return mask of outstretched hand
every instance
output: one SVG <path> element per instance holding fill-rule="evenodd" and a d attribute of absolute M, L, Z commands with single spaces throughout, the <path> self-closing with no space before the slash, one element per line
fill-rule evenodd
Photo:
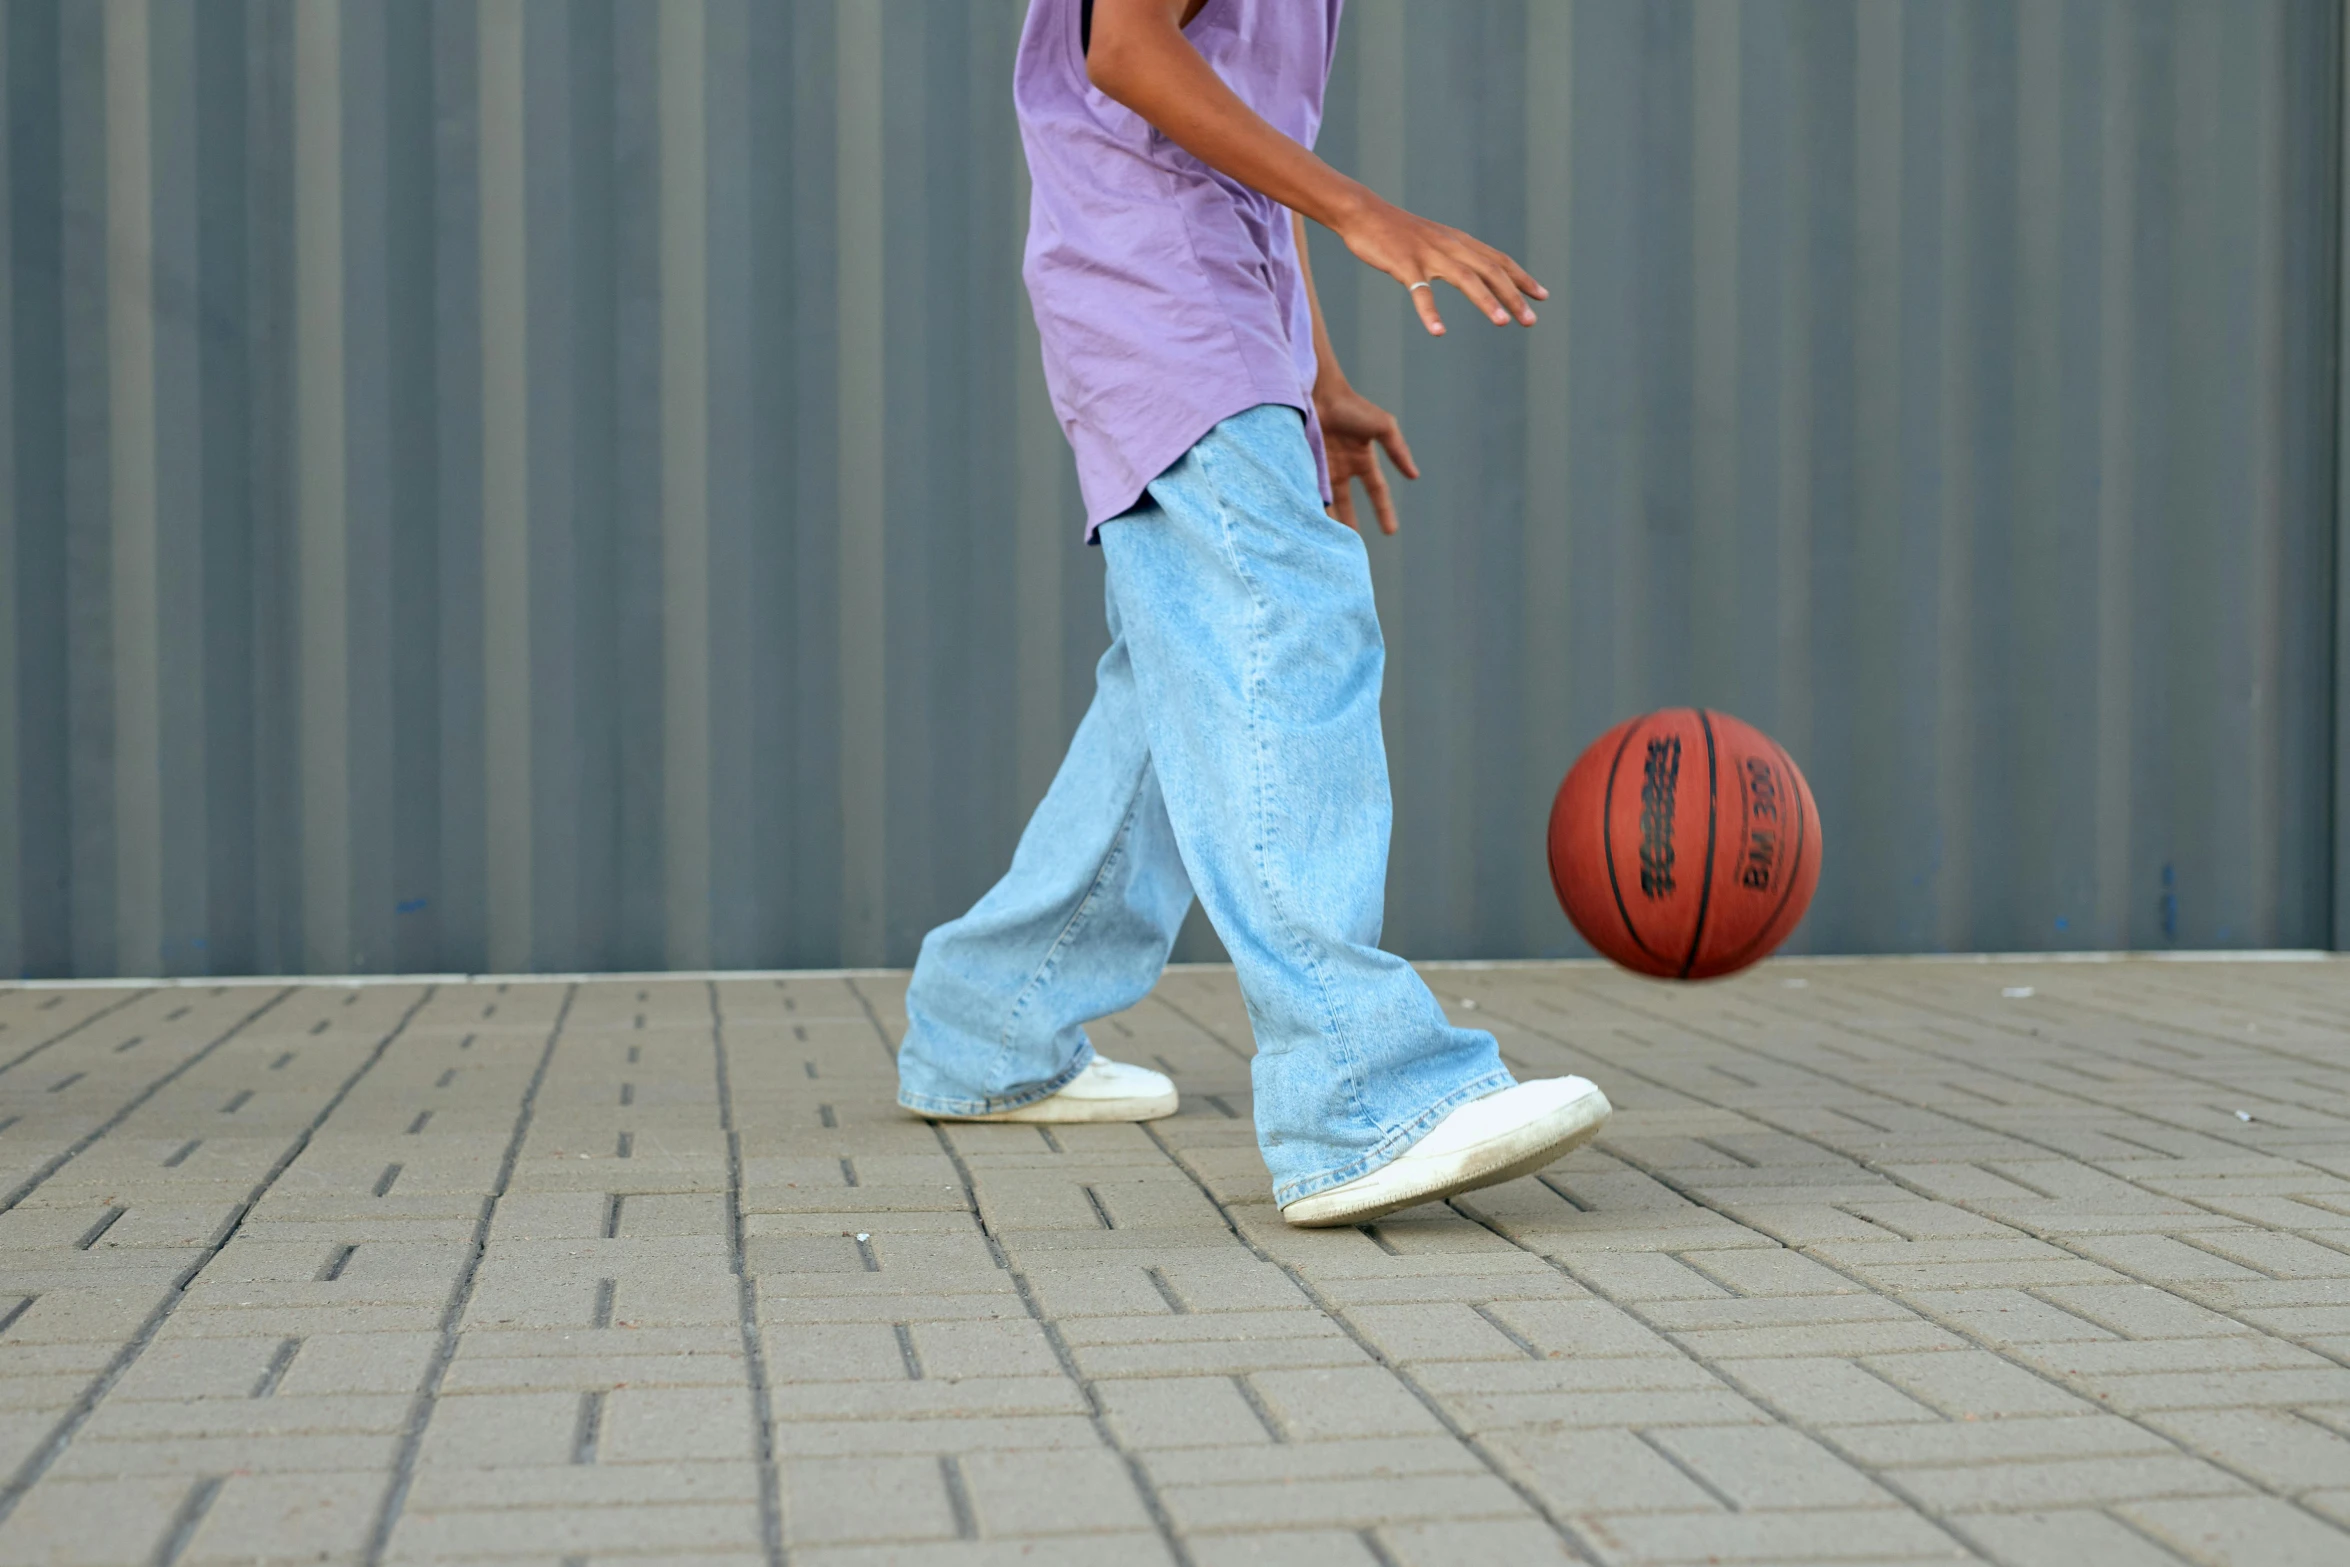
<path fill-rule="evenodd" d="M 1420 476 L 1396 417 L 1343 383 L 1327 390 L 1317 389 L 1315 403 L 1324 441 L 1333 496 L 1330 516 L 1360 531 L 1352 485 L 1359 479 L 1369 499 L 1382 534 L 1393 535 L 1400 529 L 1389 482 L 1377 459 L 1382 447 L 1399 473 L 1409 480 Z"/>
<path fill-rule="evenodd" d="M 1432 336 L 1446 331 L 1436 303 L 1434 283 L 1450 284 L 1495 325 L 1533 326 L 1537 319 L 1528 299 L 1548 299 L 1547 290 L 1510 256 L 1467 233 L 1421 217 L 1365 192 L 1356 207 L 1332 226 L 1356 257 L 1405 285 L 1423 325 Z"/>

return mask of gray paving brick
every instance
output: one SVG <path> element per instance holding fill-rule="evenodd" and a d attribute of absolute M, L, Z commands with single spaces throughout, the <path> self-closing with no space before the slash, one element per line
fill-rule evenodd
<path fill-rule="evenodd" d="M 786 1461 L 781 1467 L 788 1544 L 796 1547 L 831 1544 L 953 1539 L 958 1533 L 954 1507 L 939 1460 L 928 1458 L 887 1458 L 867 1456 L 854 1459 L 803 1458 Z"/>
<path fill-rule="evenodd" d="M 1468 1446 L 1448 1437 L 1378 1437 L 1323 1441 L 1170 1448 L 1151 1451 L 1144 1462 L 1157 1484 L 1266 1483 L 1306 1480 L 1378 1478 L 1403 1475 L 1486 1474 L 1489 1466 Z"/>
<path fill-rule="evenodd" d="M 1405 1364 L 1426 1360 L 1519 1360 L 1528 1352 L 1470 1307 L 1456 1302 L 1407 1305 L 1360 1306 L 1348 1308 L 1346 1315 L 1353 1327 L 1392 1363 Z"/>
<path fill-rule="evenodd" d="M 1956 1419 L 2087 1413 L 2095 1406 L 2022 1368 L 1983 1351 L 1971 1351 L 1881 1356 L 1869 1358 L 1868 1368 L 1921 1401 Z"/>
<path fill-rule="evenodd" d="M 1648 1443 L 1626 1430 L 1595 1430 L 1510 1433 L 1493 1438 L 1493 1444 L 1514 1472 L 1553 1508 L 1567 1514 L 1676 1511 L 1720 1512 L 1724 1503 Z"/>
<path fill-rule="evenodd" d="M 1897 1507 L 1861 1511 L 1835 1510 L 1710 1515 L 1693 1513 L 1609 1515 L 1585 1525 L 1594 1539 L 1626 1560 L 1648 1563 L 1717 1563 L 1899 1561 L 1949 1561 L 1958 1553 L 1951 1538 L 1937 1524 Z"/>
<path fill-rule="evenodd" d="M 1924 1465 L 2001 1464 L 2086 1457 L 2176 1455 L 2176 1447 L 2161 1435 L 2135 1422 L 2109 1415 L 2084 1415 L 1917 1422 L 1828 1430 L 1825 1439 L 1858 1462 L 1878 1470 Z"/>
<path fill-rule="evenodd" d="M 1371 1359 L 1350 1337 L 1290 1337 L 1231 1340 L 1187 1340 L 1170 1343 L 1132 1343 L 1078 1348 L 1071 1352 L 1080 1374 L 1090 1377 L 1233 1375 L 1301 1367 L 1342 1367 L 1366 1365 Z"/>
<path fill-rule="evenodd" d="M 191 1483 L 179 1478 L 141 1476 L 90 1480 L 49 1479 L 31 1489 L 8 1521 L 6 1540 L 23 1560 L 78 1567 L 82 1564 L 117 1564 L 152 1561 Z"/>
<path fill-rule="evenodd" d="M 1219 1376 L 1105 1379 L 1094 1384 L 1105 1415 L 1122 1442 L 1136 1450 L 1205 1447 L 1225 1451 L 1253 1451 L 1274 1439 L 1235 1378 Z"/>
<path fill-rule="evenodd" d="M 1937 1412 L 1900 1391 L 1854 1362 L 1830 1357 L 1715 1361 L 1713 1369 L 1734 1385 L 1804 1427 L 1814 1429 L 1846 1425 L 1939 1422 Z"/>
<path fill-rule="evenodd" d="M 2289 1492 L 2320 1489 L 2350 1489 L 2350 1441 L 2334 1431 L 2283 1409 L 2215 1409 L 2149 1414 L 2144 1421 L 2188 1447 L 2262 1483 Z"/>
<path fill-rule="evenodd" d="M 1483 1567 L 1558 1567 L 1575 1559 L 1563 1541 L 1534 1518 L 1453 1520 L 1390 1524 L 1376 1532 L 1398 1567 L 1445 1567 L 1464 1562 L 1477 1562 Z"/>
<path fill-rule="evenodd" d="M 364 1545 L 381 1499 L 382 1481 L 377 1474 L 232 1474 L 224 1481 L 178 1559 L 188 1564 L 242 1564 L 268 1560 L 328 1562 L 353 1559 Z"/>
<path fill-rule="evenodd" d="M 1096 1567 L 1105 1562 L 1151 1567 L 1174 1562 L 1163 1541 L 1153 1534 L 1107 1535 L 1092 1534 L 1058 1539 L 972 1540 L 823 1547 L 794 1552 L 792 1560 L 803 1567 Z"/>
<path fill-rule="evenodd" d="M 2048 1289 L 2044 1292 L 2055 1305 L 2116 1332 L 2136 1338 L 2164 1339 L 2238 1334 L 2241 1325 L 2212 1310 L 2145 1284 L 2129 1283 L 2115 1285 Z"/>
<path fill-rule="evenodd" d="M 2350 1534 L 2276 1498 L 2255 1496 L 2126 1503 L 2114 1511 L 2171 1546 L 2191 1561 L 2211 1567 L 2336 1567 L 2350 1548 Z"/>
<path fill-rule="evenodd" d="M 1080 1413 L 999 1417 L 942 1415 L 833 1421 L 817 1418 L 798 1418 L 773 1428 L 776 1451 L 792 1456 L 823 1457 L 868 1454 L 897 1456 L 1031 1448 L 1092 1449 L 1103 1441 L 1094 1421 Z"/>
<path fill-rule="evenodd" d="M 1413 1435 L 1441 1431 L 1441 1424 L 1393 1374 L 1379 1367 L 1365 1367 L 1268 1370 L 1248 1379 L 1271 1412 L 1274 1421 L 1296 1441 L 1384 1435 Z"/>
<path fill-rule="evenodd" d="M 1192 1542 L 1191 1553 L 1198 1567 L 1385 1567 L 1359 1530 L 1321 1529 L 1204 1536 Z"/>
<path fill-rule="evenodd" d="M 960 1459 L 962 1475 L 980 1534 L 994 1538 L 1024 1538 L 1075 1533 L 1147 1533 L 1153 1523 L 1128 1470 L 1115 1454 L 1099 1451 L 1031 1451 L 977 1453 Z"/>
<path fill-rule="evenodd" d="M 1513 1490 L 1489 1474 L 1424 1477 L 1404 1476 L 1167 1486 L 1161 1490 L 1164 1503 L 1180 1529 L 1208 1531 L 1337 1525 L 1364 1528 L 1404 1521 L 1524 1516 L 1529 1509 Z"/>
<path fill-rule="evenodd" d="M 1782 1427 L 1749 1424 L 1717 1427 L 1681 1427 L 1657 1431 L 1650 1440 L 1680 1461 L 1743 1511 L 1793 1508 L 1861 1507 L 1894 1504 L 1894 1498 L 1860 1471 L 1809 1436 Z"/>
<path fill-rule="evenodd" d="M 2002 1515 L 1974 1515 L 1952 1519 L 1949 1526 L 2004 1567 L 2080 1567 L 2087 1562 L 2102 1567 L 2177 1567 L 2184 1559 L 2103 1512 L 2087 1508 Z"/>
<path fill-rule="evenodd" d="M 1932 1510 L 1956 1512 L 2021 1506 L 2055 1508 L 2108 1504 L 2148 1498 L 2242 1495 L 2251 1490 L 2244 1482 L 2198 1459 L 2171 1453 L 2100 1458 L 2044 1459 L 2001 1465 L 1974 1464 L 1955 1468 L 1920 1467 L 1901 1470 L 1897 1478 L 1902 1491 Z"/>

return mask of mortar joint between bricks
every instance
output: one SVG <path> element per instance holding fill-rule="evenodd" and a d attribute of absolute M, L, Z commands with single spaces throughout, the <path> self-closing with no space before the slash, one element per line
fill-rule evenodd
<path fill-rule="evenodd" d="M 1313 1283 L 1310 1276 L 1247 1236 L 1209 1185 L 1177 1158 L 1156 1124 L 1143 1122 L 1141 1130 L 1193 1184 L 1221 1217 L 1231 1235 L 1258 1260 L 1279 1269 L 1324 1316 L 1338 1327 L 1371 1362 L 1383 1369 L 1435 1419 L 1460 1447 L 1474 1457 L 1579 1556 L 1593 1561 L 1606 1559 L 1585 1536 L 1467 1429 L 1414 1374 L 1397 1364 Z"/>
<path fill-rule="evenodd" d="M 1931 1311 L 1904 1303 L 1905 1307 L 1938 1326 L 1968 1340 L 1999 1359 L 2002 1363 L 2015 1368 L 2071 1397 L 2083 1396 L 2062 1380 L 2037 1366 L 2008 1356 L 1996 1345 L 1974 1328 Z M 1678 1194 L 1694 1206 L 1713 1212 L 1733 1223 L 1739 1222 L 1715 1203 L 1705 1198 L 1688 1183 L 1675 1176 L 1671 1171 L 1628 1150 L 1619 1147 L 1611 1149 L 1611 1153 L 1623 1163 Z M 2198 1453 L 2197 1458 L 2314 1517 L 2324 1516 L 2315 1513 L 2297 1496 L 2256 1472 L 2212 1455 Z M 1850 1269 L 1827 1258 L 1816 1256 L 1804 1247 L 1788 1248 L 1843 1276 L 1862 1290 L 1881 1295 L 1864 1279 Z M 1927 1201 L 1939 1201 L 1933 1194 L 1915 1183 L 1889 1171 L 1865 1166 L 1873 1175 L 1900 1190 Z M 2128 1421 L 2150 1436 L 2173 1448 L 2178 1448 L 2180 1444 L 2166 1433 L 2150 1425 L 2140 1416 L 2108 1407 L 2102 1412 Z M 2007 1137 L 2042 1148 L 2064 1158 L 2063 1150 L 2016 1133 L 1978 1126 L 1973 1121 L 1945 1110 L 1951 1118 L 1976 1130 Z M 2095 1262 L 2099 1261 L 2074 1243 L 2069 1236 L 2040 1233 L 2030 1237 L 2084 1260 Z M 1611 1063 L 1612 1069 L 1661 1087 L 1671 1087 L 1620 1063 Z M 1836 1152 L 1818 1140 L 1799 1133 L 1785 1133 L 1830 1153 Z M 2247 1322 L 2246 1327 L 2257 1333 L 2274 1339 L 2282 1337 Z M 1950 1527 L 1936 1517 L 1928 1520 L 1947 1533 Z M 1843 1082 L 1830 1074 L 1820 1073 L 1831 1081 Z M 1852 1215 L 1869 1223 L 1877 1223 L 1860 1215 Z M 1862 1369 L 1874 1372 L 1874 1368 L 1863 1365 Z M 2328 1526 L 2334 1526 L 2333 1520 L 2325 1519 Z M 1694 1357 L 1704 1364 L 1702 1357 Z M 2159 1285 L 2146 1287 L 2160 1289 Z M 2018 1231 L 2023 1235 L 2031 1232 Z M 2099 1266 L 2110 1266 L 2100 1262 Z"/>
<path fill-rule="evenodd" d="M 955 1171 L 987 1247 L 998 1268 L 1006 1272 L 1027 1314 L 1042 1332 L 1063 1373 L 1083 1399 L 1097 1436 L 1106 1448 L 1121 1460 L 1142 1504 L 1179 1567 L 1196 1567 L 1188 1542 L 1180 1535 L 1146 1465 L 1124 1442 L 1107 1417 L 1098 1389 L 1081 1371 L 1063 1332 L 1043 1309 L 1028 1278 L 1013 1263 L 981 1210 L 971 1170 L 943 1124 L 930 1122 L 931 1130 Z M 881 1028 L 868 1000 L 856 991 L 878 1034 Z"/>

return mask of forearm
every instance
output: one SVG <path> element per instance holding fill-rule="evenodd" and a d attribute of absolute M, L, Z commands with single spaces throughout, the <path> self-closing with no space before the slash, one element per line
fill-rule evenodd
<path fill-rule="evenodd" d="M 1339 228 L 1347 216 L 1375 198 L 1365 187 L 1335 170 L 1302 145 L 1277 130 L 1240 99 L 1181 33 L 1181 0 L 1097 0 L 1087 70 L 1093 84 L 1210 167 L 1329 227 Z"/>
<path fill-rule="evenodd" d="M 1292 213 L 1293 235 L 1299 268 L 1305 284 L 1312 322 L 1312 340 L 1317 366 L 1315 393 L 1318 399 L 1327 396 L 1329 392 L 1348 385 L 1328 332 L 1310 262 L 1308 242 L 1303 216 Z"/>

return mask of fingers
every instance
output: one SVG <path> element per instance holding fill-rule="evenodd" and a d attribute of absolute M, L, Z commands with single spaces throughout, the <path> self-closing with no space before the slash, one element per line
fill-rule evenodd
<path fill-rule="evenodd" d="M 1409 296 L 1423 325 L 1430 335 L 1442 336 L 1446 329 L 1439 313 L 1434 297 L 1433 285 L 1409 287 Z"/>
<path fill-rule="evenodd" d="M 1351 482 L 1347 478 L 1334 476 L 1333 491 L 1333 504 L 1328 510 L 1329 515 L 1350 528 L 1359 530 Z"/>
<path fill-rule="evenodd" d="M 1428 259 L 1428 274 L 1453 284 L 1495 324 L 1535 325 L 1537 319 L 1527 296 L 1546 298 L 1548 292 L 1508 255 L 1454 230 L 1438 254 Z"/>
<path fill-rule="evenodd" d="M 1399 532 L 1399 525 L 1388 480 L 1375 461 L 1362 474 L 1363 485 L 1370 498 L 1382 533 L 1391 536 Z"/>
<path fill-rule="evenodd" d="M 1498 325 L 1509 325 L 1511 315 L 1484 276 L 1472 266 L 1463 264 L 1457 272 L 1443 274 L 1443 279 L 1456 289 L 1489 320 Z M 1509 296 L 1515 298 L 1514 288 Z"/>
<path fill-rule="evenodd" d="M 1398 423 L 1391 420 L 1376 438 L 1390 460 L 1406 478 L 1415 480 L 1421 475 Z"/>
<path fill-rule="evenodd" d="M 1536 299 L 1547 300 L 1549 296 L 1546 287 L 1536 280 L 1517 262 L 1506 254 L 1496 251 L 1496 256 L 1506 268 L 1513 281 L 1522 293 Z"/>

